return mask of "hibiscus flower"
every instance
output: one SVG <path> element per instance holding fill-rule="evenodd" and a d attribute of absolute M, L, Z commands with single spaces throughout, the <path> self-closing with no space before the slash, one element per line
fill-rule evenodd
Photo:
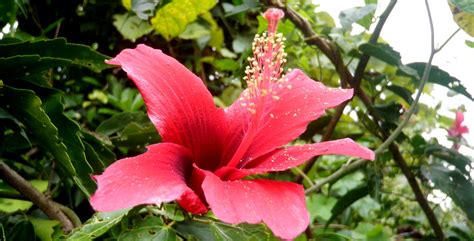
<path fill-rule="evenodd" d="M 137 156 L 118 160 L 106 169 L 103 174 L 94 177 L 99 187 L 89 201 L 96 211 L 112 211 L 131 207 L 142 204 L 157 204 L 176 200 L 182 208 L 193 214 L 202 214 L 211 209 L 215 216 L 223 221 L 234 224 L 245 222 L 250 223 L 264 223 L 278 236 L 285 239 L 293 239 L 309 225 L 309 215 L 306 207 L 304 190 L 301 185 L 289 182 L 261 179 L 242 179 L 251 175 L 286 170 L 301 164 L 315 155 L 338 154 L 374 159 L 374 152 L 348 139 L 343 139 L 319 143 L 294 146 L 284 146 L 304 132 L 309 122 L 316 119 L 325 113 L 325 109 L 336 106 L 352 97 L 353 90 L 328 88 L 296 69 L 284 75 L 282 65 L 286 62 L 282 35 L 276 33 L 277 21 L 284 16 L 282 10 L 270 9 L 264 15 L 269 23 L 267 32 L 255 38 L 252 57 L 245 77 L 248 87 L 230 107 L 223 109 L 216 107 L 211 94 L 200 79 L 173 58 L 156 49 L 141 44 L 134 49 L 126 49 L 107 63 L 120 66 L 136 84 L 145 101 L 148 115 L 162 137 L 162 143 L 147 146 L 147 152 Z"/>
<path fill-rule="evenodd" d="M 457 111 L 455 120 L 452 125 L 448 131 L 448 136 L 454 141 L 452 149 L 458 150 L 460 147 L 460 143 L 463 139 L 463 135 L 469 133 L 469 130 L 467 126 L 463 125 L 464 117 L 463 112 L 459 111 Z"/>

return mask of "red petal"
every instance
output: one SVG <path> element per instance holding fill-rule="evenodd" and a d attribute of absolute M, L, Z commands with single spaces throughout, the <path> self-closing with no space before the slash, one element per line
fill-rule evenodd
<path fill-rule="evenodd" d="M 173 58 L 164 54 L 159 50 L 151 48 L 145 45 L 138 45 L 137 49 L 126 49 L 113 59 L 108 61 L 107 63 L 121 66 L 135 83 L 143 97 L 146 104 L 149 117 L 158 130 L 164 142 L 172 142 L 188 148 L 193 154 L 194 160 L 202 167 L 206 169 L 214 169 L 220 158 L 221 143 L 223 139 L 221 133 L 224 122 L 224 113 L 214 105 L 212 96 L 199 78 Z"/>
<path fill-rule="evenodd" d="M 294 183 L 265 180 L 250 180 L 222 181 L 216 176 L 211 173 L 207 172 L 207 176 L 203 183 L 203 187 L 206 199 L 215 215 L 224 222 L 235 224 L 245 222 L 253 224 L 263 222 L 272 230 L 275 235 L 284 239 L 293 239 L 305 230 L 309 223 L 309 215 L 306 207 L 304 190 L 302 186 Z"/>
<path fill-rule="evenodd" d="M 458 130 L 460 134 L 464 134 L 469 133 L 469 131 L 468 127 L 464 126 L 460 126 Z"/>
<path fill-rule="evenodd" d="M 457 111 L 456 114 L 455 122 L 455 126 L 461 126 L 462 122 L 464 121 L 464 117 L 463 112 L 459 111 Z"/>
<path fill-rule="evenodd" d="M 190 157 L 189 151 L 183 147 L 172 143 L 162 143 L 149 146 L 147 152 L 138 156 L 119 160 L 107 168 L 102 175 L 95 176 L 98 186 L 97 190 L 90 200 L 92 207 L 98 211 L 112 211 L 131 207 L 142 204 L 157 204 L 172 201 L 178 199 L 185 199 L 191 190 L 186 184 L 185 177 L 191 169 L 192 165 Z"/>
<path fill-rule="evenodd" d="M 250 159 L 253 159 L 285 144 L 296 138 L 304 132 L 309 122 L 316 119 L 324 114 L 325 109 L 336 106 L 352 97 L 353 93 L 352 89 L 338 89 L 328 88 L 322 84 L 311 79 L 299 70 L 294 70 L 285 76 L 288 81 L 284 83 L 274 82 L 271 88 L 276 92 L 267 98 L 263 98 L 262 103 L 252 103 L 256 105 L 263 105 L 263 112 L 258 120 L 258 125 L 255 129 L 249 128 L 252 120 L 252 114 L 248 109 L 249 103 L 245 102 L 245 98 L 241 98 L 226 110 L 226 117 L 228 124 L 229 135 L 226 139 L 227 143 L 224 159 L 231 163 L 238 161 L 243 160 L 242 165 Z"/>
<path fill-rule="evenodd" d="M 337 140 L 305 145 L 286 147 L 288 148 L 280 148 L 248 163 L 246 166 L 241 169 L 229 168 L 222 168 L 217 171 L 217 175 L 226 180 L 234 180 L 242 178 L 249 175 L 266 173 L 272 171 L 283 171 L 301 164 L 315 156 L 336 154 L 363 158 L 366 159 L 373 160 L 375 156 L 373 151 L 360 145 L 348 138 Z"/>

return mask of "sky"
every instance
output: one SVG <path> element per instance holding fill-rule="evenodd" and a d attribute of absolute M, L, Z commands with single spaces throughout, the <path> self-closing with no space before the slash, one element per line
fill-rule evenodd
<path fill-rule="evenodd" d="M 381 35 L 396 51 L 400 52 L 404 64 L 415 62 L 427 62 L 430 52 L 430 29 L 424 0 L 398 0 L 397 4 L 386 22 Z M 465 40 L 474 41 L 474 39 L 461 30 L 434 58 L 433 63 L 453 76 L 459 79 L 469 92 L 474 95 L 474 48 L 470 48 L 465 45 Z M 459 95 L 452 97 L 447 97 L 448 89 L 440 86 L 434 86 L 431 95 L 423 94 L 420 102 L 432 105 L 443 103 L 439 113 L 452 118 L 456 115 L 452 111 L 463 105 L 467 110 L 464 123 L 472 132 L 464 137 L 470 145 L 474 145 L 474 108 L 474 102 L 463 96 Z M 435 45 L 440 46 L 458 27 L 453 20 L 447 0 L 429 1 L 435 29 Z M 313 3 L 320 5 L 317 11 L 325 11 L 331 14 L 337 23 L 340 11 L 352 7 L 365 5 L 364 0 L 313 0 Z M 451 144 L 446 138 L 447 132 L 442 129 L 436 129 L 429 133 L 425 133 L 425 137 L 436 137 L 444 145 L 450 148 Z M 376 14 L 380 15 L 388 4 L 389 0 L 380 0 Z M 474 157 L 474 150 L 466 147 L 461 147 L 460 152 Z"/>

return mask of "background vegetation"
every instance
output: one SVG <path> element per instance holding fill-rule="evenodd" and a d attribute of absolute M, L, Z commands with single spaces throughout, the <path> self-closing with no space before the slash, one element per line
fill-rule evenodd
<path fill-rule="evenodd" d="M 124 49 L 143 43 L 162 50 L 180 61 L 200 77 L 214 96 L 216 105 L 226 106 L 233 102 L 245 86 L 242 79 L 253 36 L 267 28 L 261 14 L 269 6 L 281 7 L 287 14 L 278 29 L 287 38 L 288 68 L 299 68 L 313 78 L 329 86 L 355 89 L 356 97 L 309 125 L 307 130 L 295 143 L 306 143 L 349 137 L 377 151 L 377 159 L 370 163 L 338 156 L 322 156 L 288 172 L 268 175 L 271 179 L 289 180 L 303 183 L 307 191 L 307 204 L 311 214 L 311 226 L 297 240 L 400 240 L 404 239 L 441 240 L 474 240 L 474 211 L 473 160 L 448 147 L 439 145 L 436 139 L 425 139 L 422 134 L 436 127 L 450 128 L 454 116 L 442 116 L 437 113 L 439 106 L 430 106 L 418 103 L 419 93 L 430 94 L 425 85 L 441 85 L 460 95 L 473 99 L 459 80 L 431 63 L 431 59 L 442 47 L 432 50 L 425 63 L 402 64 L 399 54 L 378 36 L 397 1 L 392 0 L 381 16 L 374 16 L 378 0 L 366 0 L 366 5 L 345 10 L 336 20 L 309 1 L 293 0 L 284 3 L 277 1 L 231 0 L 224 1 L 204 0 L 138 0 L 108 1 L 2 0 L 0 6 L 0 102 L 0 240 L 89 240 L 93 238 L 118 240 L 274 240 L 273 235 L 262 225 L 228 225 L 209 216 L 193 217 L 185 213 L 174 203 L 157 206 L 140 207 L 113 213 L 94 213 L 87 200 L 96 187 L 91 175 L 100 173 L 115 160 L 143 152 L 146 145 L 160 141 L 160 137 L 146 115 L 142 98 L 123 72 L 105 64 L 104 60 Z M 466 0 L 450 0 L 455 19 L 464 30 L 473 35 L 474 10 L 472 1 Z M 355 35 L 350 32 L 355 23 L 367 30 Z M 427 200 L 427 195 L 437 195 L 444 199 L 435 203 Z M 462 138 L 452 140 L 466 146 Z M 342 27 L 336 27 L 335 21 L 340 21 Z M 425 15 L 426 9 L 419 9 Z"/>

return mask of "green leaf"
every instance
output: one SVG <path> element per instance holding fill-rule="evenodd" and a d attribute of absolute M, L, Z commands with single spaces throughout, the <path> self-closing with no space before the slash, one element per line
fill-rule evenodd
<path fill-rule="evenodd" d="M 24 89 L 18 89 L 4 85 L 2 89 L 0 89 L 0 101 L 7 111 L 14 116 L 26 126 L 31 135 L 37 140 L 40 147 L 52 153 L 62 169 L 72 176 L 76 176 L 76 171 L 68 153 L 67 148 L 62 141 L 57 127 L 53 123 L 50 118 L 46 113 L 43 107 L 40 99 L 33 91 Z"/>
<path fill-rule="evenodd" d="M 213 63 L 216 68 L 221 71 L 232 71 L 237 70 L 240 66 L 240 64 L 236 61 L 232 59 L 218 59 L 220 60 L 215 60 Z"/>
<path fill-rule="evenodd" d="M 471 0 L 448 0 L 449 5 L 452 13 L 454 21 L 469 35 L 474 37 L 474 2 Z"/>
<path fill-rule="evenodd" d="M 437 84 L 446 87 L 455 92 L 463 95 L 467 97 L 472 100 L 474 100 L 473 96 L 467 91 L 466 87 L 462 85 L 460 80 L 452 76 L 447 72 L 443 70 L 436 66 L 432 66 L 428 79 L 428 82 Z M 411 63 L 407 65 L 409 68 L 413 69 L 417 72 L 419 76 L 422 76 L 426 63 L 417 62 L 415 63 Z"/>
<path fill-rule="evenodd" d="M 0 211 L 2 212 L 9 213 L 13 213 L 19 211 L 27 211 L 31 208 L 33 204 L 32 202 L 14 199 L 2 198 L 0 198 Z M 45 192 L 47 188 L 48 182 L 43 180 L 29 180 L 30 184 L 37 189 L 37 190 L 41 192 Z M 0 181 L 0 191 L 2 191 L 15 194 L 19 194 L 17 190 L 14 189 L 8 185 Z"/>
<path fill-rule="evenodd" d="M 14 225 L 12 229 L 7 231 L 8 232 L 7 236 L 7 240 L 15 240 L 24 241 L 22 240 L 35 241 L 36 237 L 33 225 L 27 220 L 22 220 Z"/>
<path fill-rule="evenodd" d="M 265 240 L 270 241 L 279 240 L 271 232 L 271 231 L 262 224 L 248 224 L 232 225 L 210 219 L 204 219 L 200 221 L 190 221 L 178 223 L 175 226 L 176 230 L 183 236 L 188 238 L 193 237 L 203 241 L 226 241 L 230 240 L 235 241 L 256 241 Z"/>
<path fill-rule="evenodd" d="M 326 196 L 321 194 L 317 194 L 313 195 L 309 196 L 311 197 L 307 197 L 307 203 L 308 209 L 310 213 L 310 223 L 313 223 L 316 218 L 318 218 L 318 220 L 325 221 L 329 220 L 331 216 L 331 210 L 334 206 L 337 200 L 336 198 L 330 196 Z"/>
<path fill-rule="evenodd" d="M 93 169 L 86 158 L 84 145 L 79 135 L 81 133 L 79 125 L 64 114 L 64 107 L 63 100 L 61 95 L 53 95 L 46 98 L 44 102 L 44 108 L 53 123 L 58 129 L 59 138 L 66 147 L 67 154 L 70 158 L 77 175 L 72 177 L 80 189 L 89 197 L 96 189 L 96 185 L 91 176 L 93 173 Z"/>
<path fill-rule="evenodd" d="M 186 29 L 179 35 L 179 38 L 184 39 L 197 39 L 206 36 L 210 35 L 210 30 L 204 26 L 196 22 L 190 23 L 192 24 L 187 25 Z"/>
<path fill-rule="evenodd" d="M 200 222 L 191 220 L 183 222 L 179 222 L 174 225 L 174 227 L 179 234 L 184 237 L 185 237 L 185 240 L 191 240 L 196 239 L 200 241 L 215 241 L 217 240 L 214 236 L 212 232 L 208 223 Z"/>
<path fill-rule="evenodd" d="M 113 212 L 103 212 L 95 213 L 92 218 L 89 219 L 83 226 L 79 228 L 74 230 L 67 239 L 71 241 L 88 241 L 98 237 L 102 235 L 122 220 L 128 213 L 129 209 L 122 210 Z"/>
<path fill-rule="evenodd" d="M 115 115 L 109 119 L 105 121 L 97 128 L 97 132 L 106 136 L 109 136 L 111 141 L 117 146 L 131 148 L 135 150 L 140 150 L 152 143 L 158 143 L 161 139 L 154 126 L 151 122 L 146 114 L 142 112 L 124 112 Z"/>
<path fill-rule="evenodd" d="M 173 241 L 177 239 L 175 231 L 168 226 L 164 224 L 160 217 L 154 216 L 146 216 L 145 218 L 137 217 L 133 221 L 133 226 L 129 229 L 123 232 L 118 236 L 117 240 L 122 241 L 130 241 L 141 240 L 146 241 L 150 240 L 157 241 Z"/>
<path fill-rule="evenodd" d="M 400 104 L 392 102 L 393 103 L 387 103 L 376 105 L 374 105 L 374 110 L 384 119 L 392 123 L 396 123 L 399 119 L 402 112 L 402 107 Z"/>
<path fill-rule="evenodd" d="M 53 239 L 52 237 L 54 233 L 54 227 L 58 226 L 59 222 L 57 220 L 53 220 L 34 218 L 29 218 L 29 220 L 33 226 L 36 236 L 42 241 L 52 241 Z"/>
<path fill-rule="evenodd" d="M 470 0 L 450 0 L 451 2 L 452 3 L 461 10 L 469 13 L 474 14 L 474 1 Z"/>
<path fill-rule="evenodd" d="M 236 6 L 232 4 L 228 3 L 223 3 L 223 7 L 225 12 L 225 17 L 227 17 L 238 14 L 243 13 L 256 8 L 258 7 L 258 2 L 256 1 L 248 0 L 244 0 L 242 4 Z"/>
<path fill-rule="evenodd" d="M 409 104 L 413 103 L 412 92 L 408 90 L 408 89 L 401 86 L 392 84 L 392 85 L 386 87 L 386 88 L 402 98 L 403 99 Z"/>
<path fill-rule="evenodd" d="M 425 149 L 425 153 L 428 155 L 431 155 L 435 157 L 445 161 L 452 165 L 454 165 L 463 175 L 470 176 L 470 171 L 466 170 L 466 166 L 471 166 L 473 163 L 469 158 L 463 155 L 456 151 L 437 144 L 430 144 L 432 145 L 428 145 Z"/>
<path fill-rule="evenodd" d="M 134 150 L 140 150 L 149 145 L 150 144 L 157 143 L 161 141 L 161 139 L 157 132 L 155 126 L 149 122 L 147 125 L 144 125 L 134 122 L 127 124 L 123 130 L 119 132 L 117 136 L 110 138 L 114 145 L 121 147 L 125 147 L 130 148 Z"/>
<path fill-rule="evenodd" d="M 218 50 L 220 50 L 224 42 L 224 33 L 215 20 L 210 12 L 206 12 L 200 15 L 200 17 L 204 20 L 210 25 L 211 37 L 209 40 L 208 45 L 217 49 Z"/>
<path fill-rule="evenodd" d="M 349 207 L 358 200 L 368 195 L 369 193 L 369 188 L 367 184 L 364 184 L 351 190 L 345 194 L 345 195 L 338 199 L 338 200 L 334 206 L 331 210 L 332 215 L 326 225 L 328 225 L 334 221 L 336 217 Z"/>
<path fill-rule="evenodd" d="M 0 1 L 0 26 L 4 27 L 4 24 L 9 23 L 13 23 L 16 18 L 17 6 L 15 0 L 4 0 Z"/>
<path fill-rule="evenodd" d="M 155 11 L 156 6 L 162 1 L 159 0 L 131 0 L 131 10 L 140 18 L 144 20 L 147 20 L 148 18 L 153 16 Z"/>
<path fill-rule="evenodd" d="M 400 71 L 401 71 L 407 75 L 411 76 L 415 76 L 418 74 L 413 70 L 406 66 L 402 64 L 401 59 L 400 53 L 394 50 L 390 45 L 382 43 L 373 44 L 369 43 L 366 43 L 359 46 L 359 50 L 363 53 L 376 58 L 389 64 L 398 67 Z"/>
<path fill-rule="evenodd" d="M 105 166 L 109 165 L 116 160 L 116 156 L 115 155 L 106 145 L 107 144 L 112 144 L 106 139 L 99 139 L 99 137 L 93 135 L 93 134 L 85 132 L 82 132 L 83 139 L 83 143 L 87 146 L 91 147 L 94 154 L 92 155 L 97 155 L 100 160 L 100 163 Z M 88 149 L 86 146 L 86 157 L 88 154 Z M 95 172 L 101 172 L 101 170 L 98 170 L 94 169 Z M 88 161 L 93 165 L 93 161 Z M 88 159 L 89 160 L 89 157 L 87 157 Z"/>
<path fill-rule="evenodd" d="M 201 1 L 193 0 L 174 0 L 157 10 L 155 16 L 151 20 L 152 25 L 156 31 L 158 33 L 162 35 L 168 41 L 183 32 L 188 24 L 195 21 L 198 15 L 202 14 L 213 8 L 217 1 L 213 0 L 205 0 Z"/>
<path fill-rule="evenodd" d="M 149 34 L 154 28 L 147 22 L 134 15 L 130 15 L 128 12 L 124 14 L 118 14 L 114 15 L 114 20 L 113 24 L 116 28 L 122 35 L 126 39 L 130 40 L 133 42 L 144 35 Z"/>
<path fill-rule="evenodd" d="M 389 241 L 391 240 L 390 236 L 387 232 L 382 225 L 376 225 L 375 227 L 368 232 L 366 234 L 366 240 L 369 241 Z"/>
<path fill-rule="evenodd" d="M 366 6 L 360 7 L 356 7 L 344 10 L 340 12 L 339 17 L 342 27 L 347 30 L 352 28 L 352 24 L 356 22 L 358 23 L 366 29 L 368 30 L 370 26 L 372 17 L 376 9 L 377 5 L 375 4 L 367 4 Z M 368 18 L 368 20 L 364 20 L 364 18 Z"/>
<path fill-rule="evenodd" d="M 422 172 L 425 176 L 433 182 L 435 187 L 439 189 L 446 194 L 466 213 L 468 218 L 472 221 L 474 221 L 474 209 L 471 207 L 474 202 L 474 185 L 472 184 L 472 180 L 469 180 L 469 176 L 465 175 L 458 169 L 451 170 L 439 164 L 431 164 L 433 165 L 423 167 Z"/>
<path fill-rule="evenodd" d="M 68 64 L 69 65 L 75 65 L 85 67 L 97 72 L 99 72 L 112 66 L 103 63 L 107 58 L 107 56 L 100 54 L 88 46 L 84 45 L 68 43 L 63 37 L 51 40 L 43 40 L 31 42 L 22 42 L 6 44 L 0 44 L 0 70 L 6 64 L 12 65 L 15 63 L 4 63 L 7 61 L 13 59 L 22 61 L 21 63 L 17 63 L 17 68 L 22 69 L 23 72 L 28 71 L 32 73 L 30 68 L 40 69 L 44 70 L 49 68 L 56 62 L 56 66 Z M 42 66 L 43 62 L 47 63 L 46 66 Z"/>
<path fill-rule="evenodd" d="M 468 47 L 473 48 L 474 48 L 474 41 L 465 40 L 465 43 Z"/>

